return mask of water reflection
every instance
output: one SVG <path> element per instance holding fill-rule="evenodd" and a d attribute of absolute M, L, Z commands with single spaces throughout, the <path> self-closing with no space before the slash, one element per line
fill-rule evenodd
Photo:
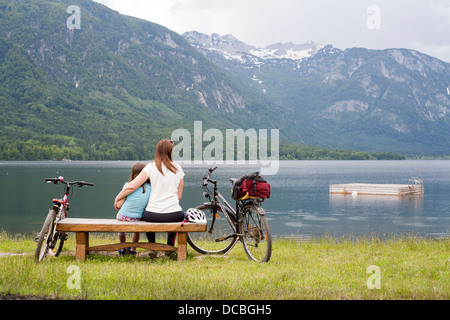
<path fill-rule="evenodd" d="M 424 197 L 419 195 L 398 196 L 382 195 L 357 195 L 335 194 L 329 194 L 329 200 L 330 208 L 335 208 L 339 211 L 339 208 L 347 208 L 351 207 L 352 211 L 359 210 L 363 212 L 369 212 L 375 209 L 384 209 L 397 210 L 406 209 L 409 214 L 416 215 L 420 215 L 423 213 L 424 205 Z"/>
<path fill-rule="evenodd" d="M 450 234 L 450 161 L 281 161 L 280 169 L 277 175 L 264 177 L 271 183 L 272 191 L 271 198 L 266 200 L 264 205 L 273 235 L 295 238 L 302 240 L 326 234 L 338 236 L 352 234 L 357 235 L 414 233 L 444 238 Z M 114 218 L 116 214 L 113 204 L 114 198 L 128 178 L 134 161 L 94 161 L 84 162 L 80 161 L 66 162 L 42 161 L 44 162 L 0 162 L 0 228 L 15 233 L 27 233 L 39 230 L 51 204 L 51 198 L 62 197 L 62 187 L 46 184 L 43 178 L 62 176 L 69 180 L 86 180 L 96 184 L 91 188 L 75 188 L 70 200 L 71 206 L 70 217 L 90 218 Z M 369 181 L 373 183 L 404 183 L 405 179 L 415 173 L 415 168 L 421 168 L 426 189 L 424 196 L 386 196 L 329 194 L 329 184 L 356 181 Z M 181 206 L 186 209 L 204 203 L 200 182 L 208 167 L 191 165 L 183 167 L 185 174 L 185 185 Z M 219 190 L 231 202 L 229 178 L 242 176 L 258 169 L 249 165 L 224 165 L 215 170 L 213 178 L 219 180 Z"/>

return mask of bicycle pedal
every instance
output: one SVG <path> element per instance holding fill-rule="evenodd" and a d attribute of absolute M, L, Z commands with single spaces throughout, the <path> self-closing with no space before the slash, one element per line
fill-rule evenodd
<path fill-rule="evenodd" d="M 215 242 L 219 242 L 224 241 L 228 239 L 233 237 L 233 235 L 229 235 L 229 236 L 221 238 L 216 239 Z"/>

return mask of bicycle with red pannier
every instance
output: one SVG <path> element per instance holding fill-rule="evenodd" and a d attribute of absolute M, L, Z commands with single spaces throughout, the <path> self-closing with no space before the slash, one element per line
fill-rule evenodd
<path fill-rule="evenodd" d="M 259 262 L 269 262 L 272 251 L 272 238 L 265 212 L 261 205 L 264 200 L 270 197 L 270 184 L 265 181 L 257 172 L 242 177 L 238 179 L 230 179 L 232 186 L 232 198 L 237 202 L 234 209 L 224 198 L 218 190 L 217 181 L 210 178 L 212 173 L 217 167 L 209 169 L 202 180 L 202 187 L 205 191 L 203 195 L 209 201 L 197 207 L 205 213 L 207 221 L 207 232 L 201 235 L 193 234 L 189 234 L 187 239 L 192 248 L 198 252 L 204 254 L 225 254 L 234 247 L 238 240 L 242 242 L 246 253 L 250 259 Z M 208 189 L 208 184 L 213 184 L 213 190 Z"/>

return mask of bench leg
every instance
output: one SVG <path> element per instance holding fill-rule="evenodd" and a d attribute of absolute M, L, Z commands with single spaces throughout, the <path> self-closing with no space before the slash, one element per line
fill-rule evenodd
<path fill-rule="evenodd" d="M 76 259 L 81 260 L 85 260 L 86 258 L 87 250 L 89 246 L 89 233 L 87 232 L 76 232 Z"/>
<path fill-rule="evenodd" d="M 183 261 L 186 259 L 187 251 L 187 233 L 183 232 L 183 233 L 178 232 L 178 240 L 177 259 L 179 261 Z"/>

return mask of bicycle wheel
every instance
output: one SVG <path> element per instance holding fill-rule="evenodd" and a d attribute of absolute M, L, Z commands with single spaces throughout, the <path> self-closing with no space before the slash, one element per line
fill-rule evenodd
<path fill-rule="evenodd" d="M 57 231 L 56 233 L 55 231 L 55 235 L 50 247 L 54 256 L 58 257 L 62 250 L 65 240 L 67 240 L 68 237 L 66 233 Z M 67 216 L 67 208 L 66 208 L 64 213 L 63 216 Z"/>
<path fill-rule="evenodd" d="M 39 263 L 44 259 L 48 252 L 49 244 L 52 240 L 53 227 L 54 221 L 56 217 L 56 213 L 55 210 L 51 209 L 48 214 L 41 230 L 38 237 L 37 245 L 35 253 L 35 258 Z"/>
<path fill-rule="evenodd" d="M 259 262 L 268 262 L 270 259 L 272 251 L 272 239 L 269 225 L 265 216 L 265 212 L 261 206 L 256 204 L 248 204 L 243 207 L 242 211 L 243 217 L 243 221 L 240 225 L 240 232 L 243 236 L 242 240 L 244 247 L 246 253 L 250 259 Z"/>
<path fill-rule="evenodd" d="M 67 234 L 63 232 L 56 232 L 55 237 L 55 242 L 54 242 L 52 251 L 55 256 L 57 257 L 61 253 L 64 243 L 67 238 Z"/>
<path fill-rule="evenodd" d="M 232 228 L 221 209 L 218 207 L 214 218 L 214 211 L 212 205 L 201 205 L 196 208 L 204 211 L 207 218 L 207 231 L 204 233 L 188 233 L 187 240 L 191 247 L 198 252 L 202 254 L 223 254 L 229 251 L 233 247 L 237 240 L 237 238 Z"/>

